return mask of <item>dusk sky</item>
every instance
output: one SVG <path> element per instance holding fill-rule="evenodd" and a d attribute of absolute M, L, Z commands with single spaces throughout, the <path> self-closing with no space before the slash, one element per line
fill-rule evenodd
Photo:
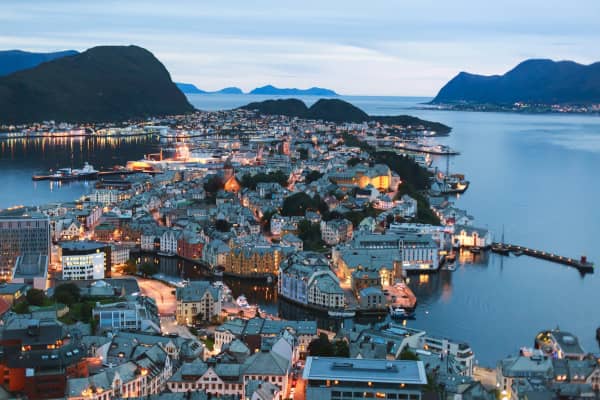
<path fill-rule="evenodd" d="M 600 0 L 517 0 L 487 1 L 476 0 L 298 1 L 117 1 L 77 1 L 3 0 L 0 4 L 0 49 L 20 49 L 33 51 L 82 50 L 98 45 L 135 44 L 149 49 L 166 65 L 175 81 L 195 83 L 201 89 L 212 90 L 228 86 L 238 86 L 245 90 L 268 84 L 284 87 L 322 86 L 347 94 L 382 95 L 434 95 L 443 84 L 461 70 L 484 74 L 501 74 L 526 58 L 569 59 L 586 64 L 600 60 Z"/>

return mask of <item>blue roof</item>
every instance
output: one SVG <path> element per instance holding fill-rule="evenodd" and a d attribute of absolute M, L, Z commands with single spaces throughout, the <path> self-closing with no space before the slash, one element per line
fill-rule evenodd
<path fill-rule="evenodd" d="M 304 370 L 303 379 L 314 380 L 338 380 L 344 382 L 398 383 L 423 385 L 427 384 L 427 379 L 425 369 L 421 361 L 396 360 L 374 359 L 356 359 L 337 357 L 308 357 Z"/>

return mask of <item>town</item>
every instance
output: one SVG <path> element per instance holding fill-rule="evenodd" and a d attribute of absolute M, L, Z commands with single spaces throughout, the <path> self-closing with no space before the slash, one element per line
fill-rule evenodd
<path fill-rule="evenodd" d="M 531 339 L 535 348 L 526 345 L 491 368 L 477 365 L 475 351 L 458 337 L 452 339 L 408 326 L 420 301 L 408 284 L 411 278 L 454 271 L 459 260 L 485 256 L 494 243 L 492 232 L 476 224 L 473 216 L 453 204 L 452 196 L 469 190 L 465 176 L 433 165 L 431 155 L 456 156 L 457 151 L 435 143 L 436 133 L 424 127 L 382 123 L 333 123 L 239 110 L 202 112 L 136 121 L 118 127 L 107 124 L 95 127 L 47 123 L 9 128 L 11 137 L 154 135 L 160 137 L 161 149 L 103 174 L 90 166 L 83 175 L 68 170 L 52 180 L 89 179 L 94 186 L 90 194 L 70 202 L 13 207 L 0 211 L 0 309 L 2 315 L 0 364 L 3 391 L 24 394 L 29 398 L 106 399 L 114 398 L 193 399 L 352 399 L 361 398 L 422 399 L 569 398 L 595 396 L 600 389 L 600 358 L 583 350 L 574 334 L 558 329 L 544 330 Z M 307 311 L 314 318 L 291 320 L 249 302 L 250 293 L 234 293 L 224 279 L 272 285 L 278 300 Z M 193 280 L 182 271 L 167 273 L 160 268 L 164 259 L 184 260 L 199 271 Z M 337 321 L 333 330 L 325 321 Z"/>

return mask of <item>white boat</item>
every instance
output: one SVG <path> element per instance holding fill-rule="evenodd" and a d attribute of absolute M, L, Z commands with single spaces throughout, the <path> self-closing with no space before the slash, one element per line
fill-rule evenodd
<path fill-rule="evenodd" d="M 390 305 L 389 310 L 390 315 L 392 318 L 405 319 L 410 319 L 414 318 L 414 312 L 408 310 L 401 307 Z"/>
<path fill-rule="evenodd" d="M 243 308 L 247 308 L 250 307 L 246 297 L 242 294 L 236 299 L 236 303 L 239 307 Z"/>

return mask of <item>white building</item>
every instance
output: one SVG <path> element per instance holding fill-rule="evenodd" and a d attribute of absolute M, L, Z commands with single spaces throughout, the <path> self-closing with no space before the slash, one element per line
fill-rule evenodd
<path fill-rule="evenodd" d="M 465 225 L 454 225 L 454 233 L 452 237 L 452 243 L 458 244 L 462 247 L 479 247 L 483 248 L 492 245 L 492 237 L 490 232 L 486 229 Z"/>
<path fill-rule="evenodd" d="M 178 240 L 181 235 L 181 231 L 173 230 L 166 230 L 162 235 L 160 239 L 160 250 L 162 253 L 173 254 L 178 254 Z"/>
<path fill-rule="evenodd" d="M 334 245 L 348 241 L 352 238 L 353 230 L 352 222 L 346 219 L 335 219 L 328 221 L 322 221 L 320 225 L 321 229 L 321 234 L 323 241 L 329 245 Z"/>
<path fill-rule="evenodd" d="M 110 266 L 111 261 L 108 255 L 110 252 L 110 247 L 104 243 L 94 242 L 77 241 L 73 242 L 65 242 L 60 244 L 60 248 L 62 269 L 62 276 L 64 280 L 78 280 L 101 279 L 105 278 L 105 272 Z"/>

